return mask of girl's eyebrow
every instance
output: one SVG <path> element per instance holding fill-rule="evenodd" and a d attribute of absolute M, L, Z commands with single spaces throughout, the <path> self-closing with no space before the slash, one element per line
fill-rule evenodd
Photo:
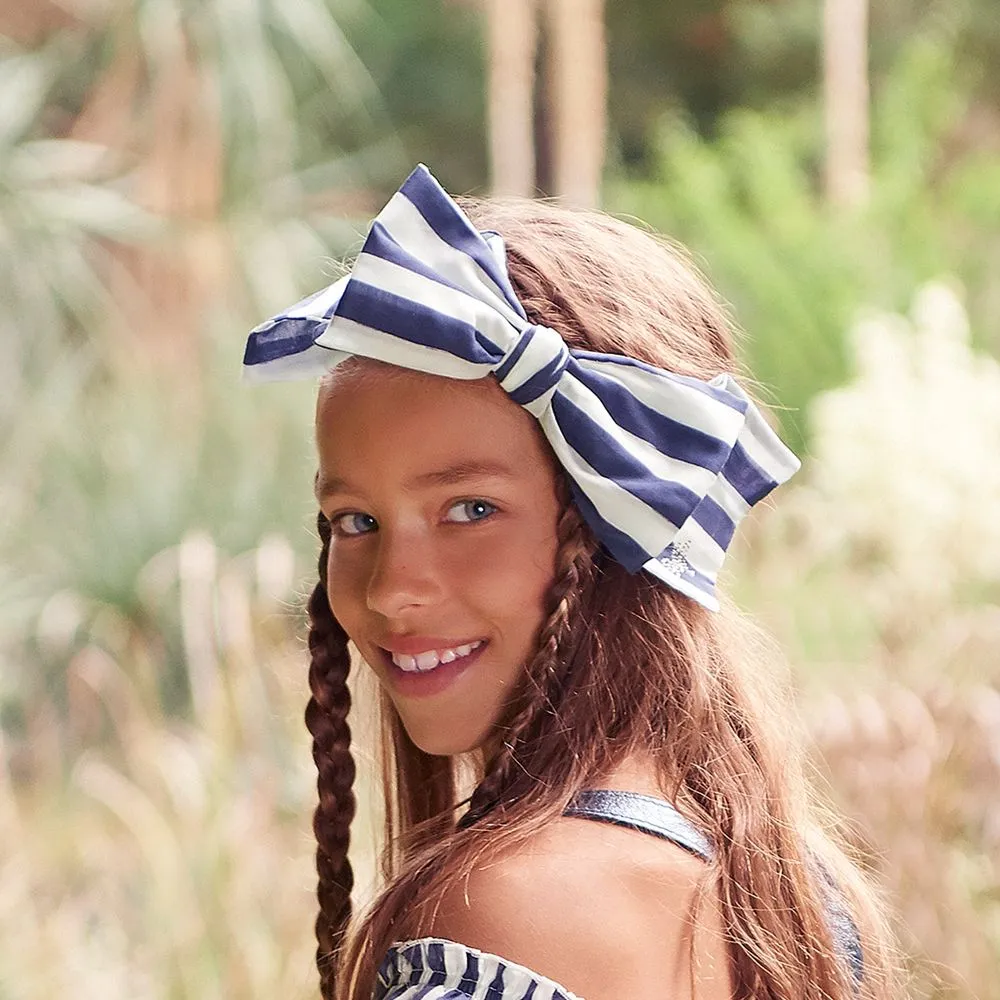
<path fill-rule="evenodd" d="M 486 477 L 499 477 L 514 478 L 516 474 L 512 467 L 502 462 L 494 460 L 466 460 L 441 469 L 419 474 L 405 484 L 409 487 L 454 485 L 470 479 Z M 335 476 L 321 478 L 317 476 L 314 495 L 321 501 L 335 493 L 358 491 L 346 480 Z"/>

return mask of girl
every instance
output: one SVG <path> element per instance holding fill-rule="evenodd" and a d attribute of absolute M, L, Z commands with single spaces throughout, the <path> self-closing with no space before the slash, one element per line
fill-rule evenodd
<path fill-rule="evenodd" d="M 715 595 L 715 579 L 738 520 L 798 467 L 737 383 L 731 333 L 715 298 L 676 250 L 617 220 L 536 202 L 452 200 L 420 166 L 375 220 L 352 274 L 252 332 L 245 367 L 255 377 L 323 376 L 317 408 L 319 580 L 309 602 L 312 697 L 305 714 L 317 767 L 318 965 L 325 999 L 498 998 L 843 1000 L 892 996 L 889 938 L 871 889 L 816 823 L 788 734 L 788 712 L 768 678 L 752 629 Z M 349 830 L 355 807 L 348 709 L 349 640 L 380 682 L 386 822 L 384 889 L 363 918 L 352 922 Z"/>

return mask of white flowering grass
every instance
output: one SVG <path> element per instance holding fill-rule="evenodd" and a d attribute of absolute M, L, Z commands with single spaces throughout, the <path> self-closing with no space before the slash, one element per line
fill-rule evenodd
<path fill-rule="evenodd" d="M 1000 582 L 1000 363 L 972 349 L 967 317 L 956 291 L 943 281 L 924 286 L 916 296 L 910 315 L 872 314 L 859 321 L 849 336 L 855 373 L 849 385 L 818 395 L 811 408 L 812 449 L 803 483 L 789 498 L 789 514 L 797 519 L 806 547 L 814 559 L 831 559 L 851 572 L 858 594 L 882 621 L 938 611 L 952 602 L 987 597 Z"/>

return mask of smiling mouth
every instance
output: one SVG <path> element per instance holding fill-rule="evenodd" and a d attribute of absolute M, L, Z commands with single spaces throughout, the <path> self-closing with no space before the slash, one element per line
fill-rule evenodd
<path fill-rule="evenodd" d="M 385 651 L 389 656 L 393 664 L 403 671 L 409 673 L 426 673 L 432 671 L 440 666 L 462 660 L 484 644 L 484 640 L 480 639 L 470 643 L 463 644 L 453 647 L 425 651 L 414 655 Z"/>

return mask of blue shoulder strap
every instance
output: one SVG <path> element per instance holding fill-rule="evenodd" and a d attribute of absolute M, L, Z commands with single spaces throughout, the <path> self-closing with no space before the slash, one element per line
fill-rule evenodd
<path fill-rule="evenodd" d="M 714 853 L 709 839 L 667 801 L 640 793 L 615 790 L 585 790 L 577 794 L 565 811 L 565 815 L 606 822 L 642 831 L 673 842 L 705 860 L 711 860 Z"/>
<path fill-rule="evenodd" d="M 710 840 L 667 801 L 640 793 L 616 790 L 585 790 L 577 794 L 566 809 L 564 815 L 590 819 L 635 829 L 673 842 L 707 861 L 715 857 Z M 863 955 L 857 929 L 830 876 L 821 868 L 827 896 L 827 919 L 836 944 L 852 973 L 857 988 L 863 976 Z"/>

